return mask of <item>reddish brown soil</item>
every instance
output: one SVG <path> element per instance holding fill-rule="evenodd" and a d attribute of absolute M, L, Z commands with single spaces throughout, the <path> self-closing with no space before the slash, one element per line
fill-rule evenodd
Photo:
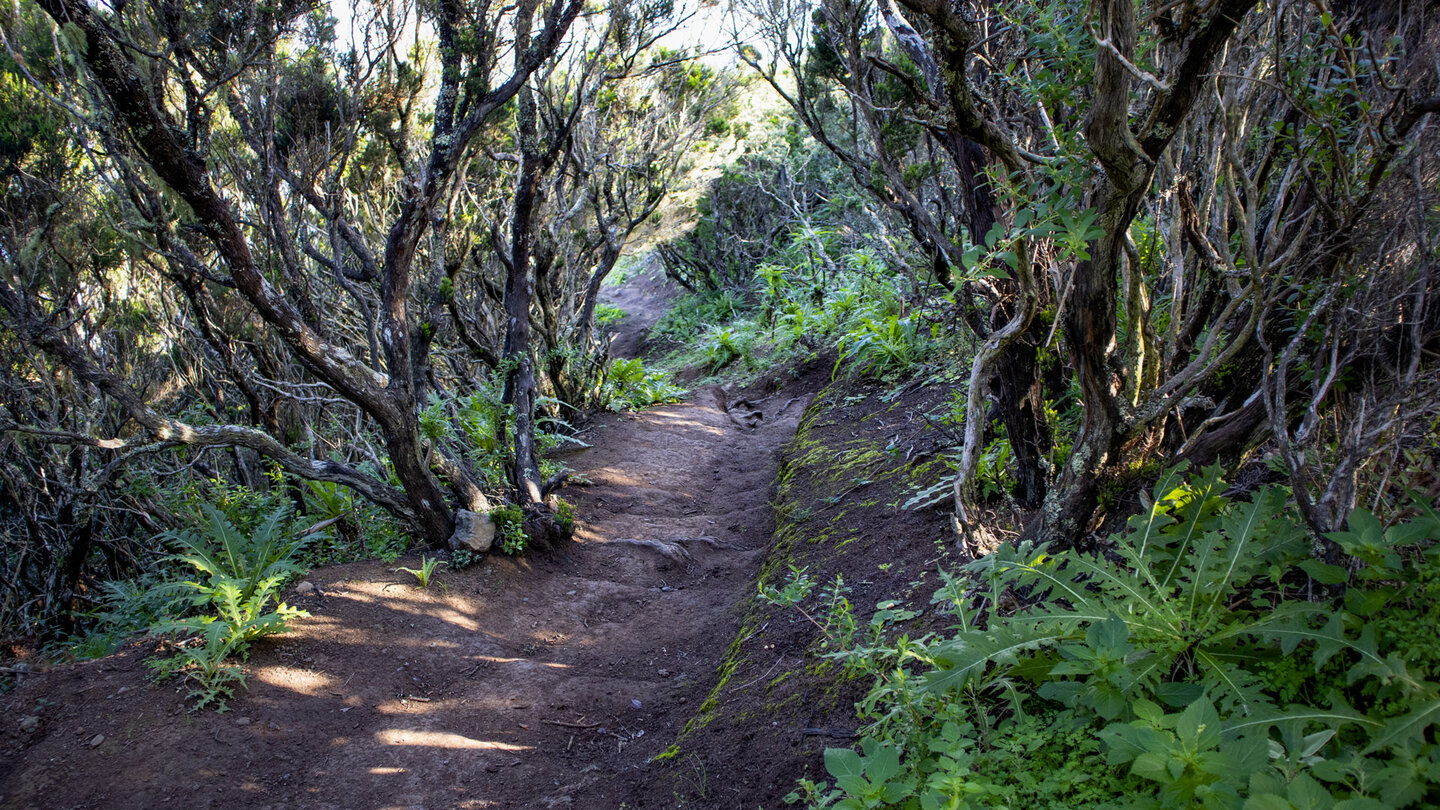
<path fill-rule="evenodd" d="M 647 257 L 641 272 L 619 284 L 602 288 L 600 299 L 624 311 L 627 315 L 610 330 L 615 334 L 610 346 L 610 355 L 620 358 L 634 358 L 646 354 L 650 343 L 650 330 L 663 315 L 680 291 L 664 274 L 658 266 L 658 260 Z"/>
<path fill-rule="evenodd" d="M 853 379 L 836 382 L 814 397 L 798 435 L 785 452 L 776 501 L 777 529 L 762 576 L 767 584 L 783 586 L 790 566 L 802 569 L 822 587 L 843 576 L 847 598 L 863 629 L 879 601 L 892 600 L 921 614 L 904 629 L 913 638 L 942 629 L 949 622 L 930 605 L 931 596 L 940 584 L 937 568 L 953 570 L 964 560 L 956 554 L 947 516 L 941 509 L 903 509 L 916 487 L 912 477 L 927 485 L 949 474 L 936 458 L 955 442 L 922 415 L 943 413 L 949 391 L 943 386 L 896 386 Z M 710 698 L 714 703 L 679 740 L 671 757 L 650 767 L 651 777 L 635 785 L 629 804 L 646 808 L 680 807 L 775 810 L 800 776 L 833 782 L 822 766 L 825 748 L 851 746 L 859 724 L 854 706 L 871 687 L 871 678 L 848 672 L 828 654 L 837 648 L 798 611 L 750 599 L 742 606 L 741 627 L 723 665 L 727 676 Z M 825 622 L 825 600 L 818 590 L 802 607 Z M 867 643 L 862 628 L 856 642 Z M 828 371 L 834 360 L 818 364 Z"/>
<path fill-rule="evenodd" d="M 138 642 L 115 656 L 33 674 L 0 700 L 0 807 L 194 808 L 606 808 L 626 806 L 621 797 L 645 792 L 648 759 L 668 746 L 714 684 L 717 663 L 738 627 L 737 601 L 747 594 L 771 536 L 771 497 L 780 447 L 794 431 L 819 372 L 790 384 L 759 405 L 764 420 L 749 430 L 720 408 L 714 389 L 701 390 L 687 402 L 598 419 L 583 437 L 593 445 L 563 459 L 592 483 L 566 490 L 582 519 L 575 544 L 556 557 L 518 560 L 498 556 L 465 570 L 442 572 L 428 590 L 417 589 L 411 576 L 374 561 L 315 570 L 308 578 L 319 591 L 290 601 L 311 611 L 285 637 L 257 646 L 245 668 L 249 685 L 223 714 L 190 711 L 173 684 L 151 683 L 143 661 L 155 642 Z M 622 541 L 680 541 L 689 558 L 674 561 L 650 547 Z M 788 776 L 758 791 L 779 798 L 792 787 Z M 38 716 L 38 728 L 23 730 L 22 718 Z"/>

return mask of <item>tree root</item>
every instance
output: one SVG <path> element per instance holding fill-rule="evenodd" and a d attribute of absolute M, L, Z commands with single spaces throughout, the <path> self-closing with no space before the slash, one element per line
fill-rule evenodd
<path fill-rule="evenodd" d="M 683 563 L 691 561 L 693 557 L 680 541 L 668 541 L 632 538 L 621 538 L 609 542 L 638 546 L 651 549 L 672 560 Z"/>
<path fill-rule="evenodd" d="M 623 538 L 616 539 L 608 542 L 632 545 L 653 550 L 670 559 L 680 562 L 687 562 L 694 559 L 687 546 L 691 543 L 703 543 L 718 549 L 731 550 L 745 550 L 744 547 L 721 541 L 714 537 L 701 535 L 693 538 L 681 538 L 670 540 Z"/>

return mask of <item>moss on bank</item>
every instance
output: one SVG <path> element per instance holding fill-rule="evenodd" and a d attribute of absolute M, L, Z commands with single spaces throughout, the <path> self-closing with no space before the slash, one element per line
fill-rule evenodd
<path fill-rule="evenodd" d="M 782 451 L 774 499 L 774 535 L 749 596 L 739 605 L 739 627 L 717 668 L 715 685 L 667 749 L 651 762 L 711 761 L 717 769 L 735 744 L 765 749 L 779 788 L 792 784 L 795 777 L 819 770 L 822 750 L 856 725 L 854 703 L 870 685 L 849 676 L 829 652 L 824 634 L 797 611 L 776 607 L 757 597 L 761 587 L 782 587 L 791 570 L 803 570 L 822 586 L 841 578 L 859 617 L 865 619 L 877 601 L 897 599 L 922 608 L 934 587 L 934 566 L 948 555 L 948 521 L 938 511 L 907 511 L 900 506 L 916 491 L 948 474 L 941 460 L 945 439 L 921 416 L 940 406 L 943 394 L 932 387 L 886 390 L 866 380 L 836 380 L 812 399 L 793 438 Z M 680 791 L 683 780 L 678 768 L 673 775 Z"/>

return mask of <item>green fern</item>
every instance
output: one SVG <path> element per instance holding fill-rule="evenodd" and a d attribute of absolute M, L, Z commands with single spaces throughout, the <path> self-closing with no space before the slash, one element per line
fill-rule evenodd
<path fill-rule="evenodd" d="M 198 531 L 190 529 L 175 531 L 162 536 L 180 548 L 180 553 L 170 556 L 172 560 L 186 564 L 207 578 L 221 577 L 240 581 L 242 600 L 248 600 L 267 583 L 280 582 L 303 571 L 298 562 L 298 553 L 306 541 L 301 537 L 288 535 L 289 509 L 273 510 L 250 535 L 242 532 L 219 509 L 203 503 Z M 207 587 L 198 583 L 186 583 L 199 592 L 197 605 L 209 601 Z"/>

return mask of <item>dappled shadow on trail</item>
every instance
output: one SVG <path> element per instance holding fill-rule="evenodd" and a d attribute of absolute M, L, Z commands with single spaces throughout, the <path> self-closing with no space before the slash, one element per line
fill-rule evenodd
<path fill-rule="evenodd" d="M 793 432 L 804 407 L 797 387 L 760 402 L 761 426 L 746 430 L 729 417 L 711 392 L 642 413 L 604 416 L 584 436 L 591 445 L 564 458 L 588 484 L 566 490 L 582 519 L 576 542 L 553 557 L 522 561 L 498 557 L 463 571 L 443 571 L 427 591 L 415 589 L 413 578 L 377 563 L 355 563 L 311 572 L 317 592 L 291 601 L 311 611 L 286 637 L 257 646 L 245 669 L 250 686 L 223 715 L 189 712 L 172 686 L 146 682 L 142 645 L 107 659 L 64 667 L 34 678 L 0 701 L 0 807 L 450 808 L 616 807 L 646 775 L 646 762 L 670 743 L 714 683 L 716 665 L 737 628 L 732 605 L 747 592 L 771 531 L 770 496 L 780 446 Z M 42 722 L 33 734 L 16 731 L 20 717 L 38 713 Z"/>

